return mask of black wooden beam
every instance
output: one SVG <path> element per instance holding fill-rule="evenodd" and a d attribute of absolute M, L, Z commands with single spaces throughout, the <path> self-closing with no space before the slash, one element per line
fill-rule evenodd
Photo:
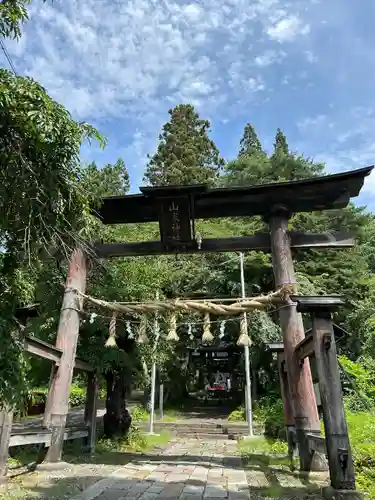
<path fill-rule="evenodd" d="M 95 368 L 88 363 L 78 358 L 75 358 L 75 362 L 74 367 L 76 370 L 88 372 L 94 372 L 95 370 Z"/>
<path fill-rule="evenodd" d="M 295 352 L 298 359 L 301 360 L 314 355 L 314 351 L 313 340 L 312 334 L 304 338 L 295 348 Z"/>
<path fill-rule="evenodd" d="M 271 352 L 275 352 L 277 353 L 284 352 L 284 346 L 283 342 L 278 342 L 280 343 L 269 343 L 265 344 L 267 350 Z"/>
<path fill-rule="evenodd" d="M 319 311 L 327 311 L 331 312 L 336 310 L 341 306 L 345 305 L 345 298 L 338 296 L 300 296 L 294 295 L 290 297 L 292 301 L 297 302 L 297 311 L 303 313 L 311 313 Z"/>
<path fill-rule="evenodd" d="M 184 186 L 184 193 L 191 192 L 194 197 L 194 209 L 195 219 L 207 219 L 220 217 L 267 215 L 273 205 L 282 205 L 292 212 L 308 212 L 342 208 L 346 206 L 352 197 L 358 196 L 364 182 L 365 177 L 371 173 L 373 166 L 342 173 L 296 181 L 228 188 L 207 188 L 203 186 Z M 128 195 L 103 198 L 101 207 L 94 213 L 106 224 L 129 223 L 159 221 L 159 215 L 156 207 L 158 198 L 169 196 L 177 190 L 174 186 L 171 190 L 160 192 L 160 188 L 149 190 L 143 190 L 145 194 Z"/>
<path fill-rule="evenodd" d="M 270 252 L 270 237 L 268 233 L 257 233 L 251 236 L 220 238 L 210 238 L 202 240 L 201 249 L 190 249 L 186 251 L 182 250 L 177 253 L 220 252 L 235 252 L 255 250 L 257 251 Z M 354 239 L 346 233 L 320 233 L 306 234 L 290 231 L 291 247 L 294 249 L 303 249 L 350 248 L 355 245 Z M 163 247 L 161 241 L 146 241 L 148 242 L 130 243 L 119 243 L 97 244 L 94 248 L 96 255 L 100 258 L 156 255 L 168 253 Z"/>
<path fill-rule="evenodd" d="M 60 361 L 63 351 L 60 349 L 54 346 L 31 335 L 27 335 L 24 342 L 24 347 L 25 351 L 33 355 L 47 359 L 59 365 Z M 78 370 L 90 372 L 96 371 L 91 365 L 84 361 L 79 359 L 80 358 L 75 358 L 75 363 L 74 368 Z"/>

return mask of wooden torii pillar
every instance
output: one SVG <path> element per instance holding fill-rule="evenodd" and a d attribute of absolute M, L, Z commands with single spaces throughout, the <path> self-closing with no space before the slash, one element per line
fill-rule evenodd
<path fill-rule="evenodd" d="M 300 467 L 302 471 L 319 470 L 326 470 L 326 462 L 319 459 L 318 453 L 312 456 L 309 452 L 307 434 L 320 434 L 320 424 L 313 386 L 309 360 L 301 365 L 295 354 L 295 348 L 305 337 L 301 313 L 297 314 L 297 304 L 289 300 L 288 305 L 280 308 L 279 313 L 280 325 L 282 330 L 284 346 L 284 353 L 295 424 L 296 437 L 299 447 Z M 267 218 L 270 230 L 271 250 L 274 276 L 276 288 L 289 284 L 293 290 L 297 288 L 291 251 L 290 239 L 288 233 L 288 222 L 291 214 L 284 206 L 274 206 Z M 293 426 L 289 425 L 286 429 L 288 433 L 293 433 Z M 288 442 L 292 442 L 294 436 L 288 435 Z"/>
<path fill-rule="evenodd" d="M 45 462 L 59 462 L 61 459 L 64 440 L 64 433 L 69 407 L 69 396 L 73 373 L 79 330 L 79 310 L 82 306 L 82 299 L 75 290 L 85 293 L 86 283 L 86 257 L 82 249 L 75 249 L 72 254 L 68 268 L 68 274 L 64 294 L 56 340 L 56 347 L 62 349 L 63 353 L 60 360 L 59 366 L 54 365 L 51 375 L 51 380 L 44 417 L 44 425 L 51 430 L 51 443 L 45 458 Z"/>

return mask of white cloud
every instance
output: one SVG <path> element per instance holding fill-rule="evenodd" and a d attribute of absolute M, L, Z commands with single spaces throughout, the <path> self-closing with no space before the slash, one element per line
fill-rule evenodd
<path fill-rule="evenodd" d="M 204 14 L 204 12 L 202 8 L 199 4 L 189 4 L 183 7 L 183 11 L 188 18 L 192 21 L 198 21 Z"/>
<path fill-rule="evenodd" d="M 12 54 L 20 59 L 19 63 L 26 72 L 39 80 L 55 98 L 61 101 L 80 119 L 92 119 L 100 114 L 104 118 L 131 114 L 133 118 L 151 110 L 158 114 L 165 111 L 165 102 L 186 96 L 199 101 L 202 95 L 215 91 L 218 102 L 223 102 L 223 95 L 237 85 L 239 90 L 249 88 L 249 82 L 259 82 L 259 76 L 245 63 L 251 58 L 257 67 L 270 64 L 276 53 L 270 48 L 262 48 L 262 41 L 254 45 L 254 32 L 259 24 L 277 41 L 290 39 L 303 31 L 305 26 L 299 18 L 289 13 L 282 0 L 226 0 L 183 3 L 181 1 L 158 2 L 154 0 L 138 0 L 137 2 L 123 2 L 119 0 L 70 0 L 65 3 L 34 1 L 26 27 L 26 36 L 17 47 L 12 43 Z M 234 61 L 240 61 L 240 66 L 227 82 L 226 70 Z M 265 87 L 251 83 L 250 88 L 260 90 Z M 242 96 L 245 101 L 251 100 L 251 96 Z M 268 26 L 271 18 L 275 24 L 273 27 Z M 215 100 L 212 98 L 211 105 L 215 106 Z"/>
<path fill-rule="evenodd" d="M 357 106 L 334 113 L 330 110 L 330 114 L 322 114 L 306 118 L 297 124 L 302 131 L 304 140 L 308 139 L 314 139 L 314 143 L 317 144 L 314 156 L 315 160 L 325 163 L 330 172 L 339 172 L 368 166 L 375 164 L 375 142 L 372 132 L 375 128 L 375 107 L 363 107 Z M 375 194 L 375 173 L 372 173 L 365 181 L 363 192 Z M 306 152 L 306 142 L 299 149 Z"/>
<path fill-rule="evenodd" d="M 266 50 L 265 52 L 255 57 L 255 58 L 254 62 L 256 66 L 261 67 L 266 67 L 271 65 L 275 63 L 281 63 L 284 58 L 286 57 L 286 53 L 283 51 L 270 50 Z"/>
<path fill-rule="evenodd" d="M 318 61 L 318 59 L 316 55 L 311 51 L 307 50 L 306 52 L 305 50 L 305 54 L 307 61 L 311 64 L 312 64 Z"/>
<path fill-rule="evenodd" d="M 322 127 L 322 126 L 331 128 L 334 126 L 332 122 L 330 122 L 328 116 L 325 114 L 320 114 L 310 117 L 306 117 L 301 120 L 297 123 L 297 126 L 301 129 L 310 129 L 317 126 Z"/>
<path fill-rule="evenodd" d="M 294 39 L 298 36 L 308 34 L 310 30 L 310 26 L 302 21 L 299 17 L 295 15 L 291 15 L 282 19 L 278 21 L 272 26 L 268 27 L 266 31 L 269 37 L 281 43 L 290 41 Z"/>
<path fill-rule="evenodd" d="M 274 83 L 267 80 L 263 74 L 265 67 L 284 60 L 289 54 L 280 50 L 279 42 L 290 41 L 308 33 L 307 19 L 311 22 L 306 9 L 306 0 L 299 0 L 289 3 L 284 0 L 205 0 L 200 2 L 191 0 L 141 0 L 125 2 L 121 0 L 68 0 L 64 2 L 46 2 L 35 0 L 31 4 L 29 21 L 25 26 L 25 34 L 19 44 L 9 42 L 9 49 L 21 74 L 28 74 L 38 80 L 54 98 L 61 102 L 79 119 L 96 122 L 101 130 L 109 133 L 109 143 L 121 147 L 113 138 L 121 136 L 123 130 L 142 130 L 142 136 L 137 138 L 128 133 L 126 139 L 127 154 L 144 159 L 142 151 L 154 146 L 161 125 L 167 120 L 167 109 L 181 102 L 190 102 L 196 105 L 203 116 L 223 120 L 248 114 L 252 106 L 268 102 Z M 288 76 L 281 74 L 279 80 L 285 82 L 295 76 L 288 72 Z M 130 140 L 137 144 L 133 147 L 128 145 Z M 283 71 L 280 63 L 278 70 Z"/>

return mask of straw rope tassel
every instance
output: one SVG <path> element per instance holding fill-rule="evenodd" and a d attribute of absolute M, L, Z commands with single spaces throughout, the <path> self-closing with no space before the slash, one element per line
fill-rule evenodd
<path fill-rule="evenodd" d="M 117 312 L 113 311 L 109 326 L 109 335 L 107 340 L 105 344 L 105 347 L 115 347 L 117 346 L 116 339 L 116 324 Z"/>
<path fill-rule="evenodd" d="M 242 346 L 248 346 L 248 348 L 251 344 L 250 339 L 248 335 L 247 328 L 247 324 L 246 315 L 242 314 L 240 318 L 240 334 L 239 338 L 237 342 L 237 345 Z"/>
<path fill-rule="evenodd" d="M 138 332 L 137 344 L 147 344 L 149 343 L 149 339 L 147 335 L 147 317 L 144 313 L 142 316 Z"/>
<path fill-rule="evenodd" d="M 177 333 L 177 318 L 175 313 L 172 313 L 169 318 L 169 322 L 167 338 L 168 341 L 175 341 L 175 342 L 179 341 L 179 337 Z"/>
<path fill-rule="evenodd" d="M 202 339 L 202 343 L 207 344 L 207 343 L 211 343 L 214 339 L 210 329 L 210 316 L 208 312 L 206 312 L 204 316 L 203 332 Z"/>

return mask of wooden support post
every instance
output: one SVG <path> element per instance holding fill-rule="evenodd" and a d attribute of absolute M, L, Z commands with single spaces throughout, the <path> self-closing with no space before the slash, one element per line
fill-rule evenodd
<path fill-rule="evenodd" d="M 13 412 L 6 408 L 3 408 L 0 412 L 0 484 L 5 483 L 8 469 L 7 465 L 9 444 L 10 442 L 11 433 L 13 418 Z"/>
<path fill-rule="evenodd" d="M 355 475 L 343 402 L 337 354 L 330 309 L 323 309 L 312 312 L 313 325 L 312 329 L 322 406 L 325 430 L 327 453 L 328 457 L 331 485 L 326 494 L 333 498 L 358 498 L 359 493 L 355 491 Z"/>
<path fill-rule="evenodd" d="M 281 392 L 283 404 L 285 427 L 286 425 L 286 434 L 288 446 L 288 454 L 291 460 L 293 460 L 297 457 L 298 453 L 298 448 L 296 439 L 295 422 L 292 405 L 288 377 L 286 370 L 284 353 L 278 351 L 277 356 L 279 375 Z"/>
<path fill-rule="evenodd" d="M 57 462 L 61 460 L 64 437 L 64 432 L 68 410 L 69 397 L 79 331 L 79 311 L 82 307 L 83 301 L 75 290 L 85 292 L 86 280 L 86 258 L 82 249 L 76 249 L 73 253 L 69 262 L 68 275 L 64 293 L 56 341 L 56 346 L 63 351 L 58 369 L 54 367 L 48 396 L 44 421 L 44 425 L 50 428 L 52 432 L 51 439 L 51 444 L 46 455 L 46 462 Z"/>
<path fill-rule="evenodd" d="M 317 470 L 325 469 L 323 462 L 316 457 L 313 460 L 308 448 L 307 433 L 320 433 L 320 426 L 312 380 L 309 360 L 307 359 L 301 364 L 295 354 L 295 347 L 304 339 L 304 329 L 301 315 L 297 313 L 296 304 L 289 299 L 289 305 L 279 309 L 280 324 L 283 336 L 285 358 L 294 414 L 297 440 L 299 445 L 300 467 L 302 471 Z M 296 289 L 296 283 L 289 236 L 288 229 L 289 212 L 282 207 L 277 207 L 269 218 L 272 260 L 276 288 L 287 284 Z"/>
<path fill-rule="evenodd" d="M 95 451 L 96 434 L 97 412 L 97 404 L 99 388 L 98 383 L 98 379 L 96 374 L 91 372 L 87 374 L 87 389 L 85 407 L 84 420 L 85 424 L 88 428 L 88 435 L 85 441 L 87 448 L 89 453 L 94 453 Z"/>

